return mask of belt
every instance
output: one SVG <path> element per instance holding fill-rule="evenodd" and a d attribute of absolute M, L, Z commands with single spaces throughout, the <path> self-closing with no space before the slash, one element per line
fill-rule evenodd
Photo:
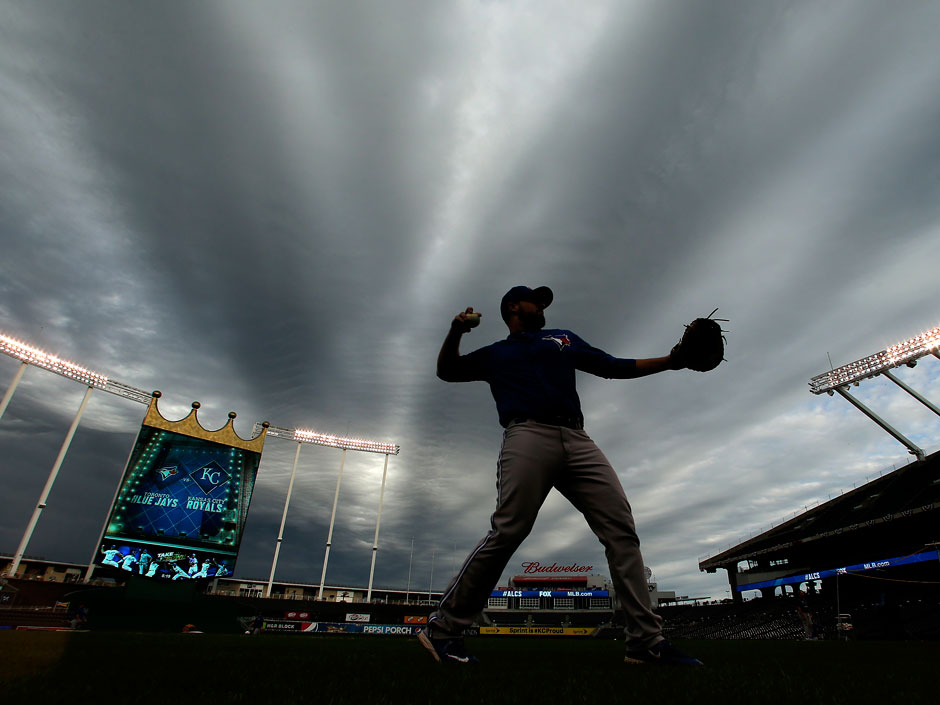
<path fill-rule="evenodd" d="M 576 430 L 583 430 L 584 427 L 582 419 L 576 417 L 554 416 L 541 416 L 539 417 L 516 417 L 511 420 L 509 424 L 518 423 L 529 421 L 545 425 L 560 426 Z"/>

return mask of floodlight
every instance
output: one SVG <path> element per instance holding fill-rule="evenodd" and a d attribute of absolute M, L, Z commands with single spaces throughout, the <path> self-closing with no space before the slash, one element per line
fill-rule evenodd
<path fill-rule="evenodd" d="M 90 387 L 104 388 L 108 381 L 107 376 L 99 374 L 79 365 L 62 359 L 0 333 L 0 351 L 22 361 L 83 383 Z"/>
<path fill-rule="evenodd" d="M 881 375 L 893 382 L 940 416 L 940 409 L 891 373 L 890 369 L 903 365 L 914 367 L 918 358 L 932 354 L 940 359 L 940 326 L 871 355 L 812 378 L 809 383 L 811 392 L 815 394 L 827 393 L 831 395 L 837 393 L 844 398 L 897 440 L 907 447 L 909 452 L 922 461 L 926 457 L 924 451 L 849 393 L 849 386 L 858 386 L 860 381 Z"/>
<path fill-rule="evenodd" d="M 392 443 L 350 438 L 304 429 L 290 429 L 271 425 L 268 429 L 268 437 L 272 437 L 346 450 L 352 450 L 385 454 L 398 455 L 401 446 Z"/>
<path fill-rule="evenodd" d="M 818 395 L 862 380 L 872 378 L 885 371 L 903 364 L 913 366 L 918 358 L 931 354 L 937 355 L 940 344 L 940 326 L 873 354 L 814 377 L 809 382 L 811 392 Z"/>
<path fill-rule="evenodd" d="M 144 404 L 149 404 L 151 394 L 140 389 L 115 381 L 104 375 L 72 362 L 63 359 L 0 332 L 0 351 L 24 363 L 41 368 L 93 388 L 99 389 Z"/>

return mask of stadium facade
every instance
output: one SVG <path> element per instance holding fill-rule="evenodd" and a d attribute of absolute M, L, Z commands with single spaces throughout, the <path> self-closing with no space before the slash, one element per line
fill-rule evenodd
<path fill-rule="evenodd" d="M 736 603 L 749 591 L 759 591 L 761 597 L 824 593 L 837 603 L 877 602 L 882 604 L 910 599 L 936 598 L 940 584 L 940 453 L 935 453 L 897 469 L 816 506 L 775 527 L 699 562 L 699 570 L 712 573 L 725 569 Z"/>

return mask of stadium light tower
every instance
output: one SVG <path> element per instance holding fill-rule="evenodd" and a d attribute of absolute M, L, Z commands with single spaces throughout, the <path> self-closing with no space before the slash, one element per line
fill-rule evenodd
<path fill-rule="evenodd" d="M 150 402 L 151 394 L 141 389 L 124 384 L 101 374 L 43 351 L 0 332 L 0 352 L 19 360 L 26 365 L 32 365 L 86 385 L 146 405 Z M 13 383 L 4 398 L 4 402 L 0 402 L 0 416 L 5 409 L 5 405 L 22 376 L 25 367 L 21 366 Z"/>
<path fill-rule="evenodd" d="M 64 459 L 92 392 L 98 389 L 148 406 L 153 395 L 141 389 L 111 379 L 107 376 L 34 347 L 0 331 L 0 352 L 22 362 L 0 403 L 0 419 L 5 411 L 28 366 L 32 365 L 80 383 L 86 387 L 83 399 L 53 466 L 10 568 L 10 574 L 15 575 Z M 385 454 L 385 464 L 372 553 L 372 568 L 370 572 L 369 595 L 371 589 L 388 464 L 388 455 L 398 455 L 400 448 L 397 444 L 344 437 L 335 435 L 258 423 L 254 425 L 256 435 L 263 426 L 268 426 L 267 437 L 288 439 L 298 443 L 283 513 L 267 590 L 269 596 L 275 572 L 300 451 L 300 444 L 305 443 L 341 449 L 343 453 L 334 501 L 318 599 L 322 597 L 338 497 L 346 451 L 351 450 Z M 90 564 L 84 580 L 90 579 L 92 568 Z"/>
<path fill-rule="evenodd" d="M 78 410 L 71 424 L 44 486 L 10 566 L 8 575 L 15 576 L 48 498 L 93 390 L 98 389 L 142 403 L 149 403 L 150 395 L 142 390 L 112 380 L 104 375 L 41 350 L 0 332 L 0 352 L 20 361 L 20 366 L 0 403 L 0 418 L 5 411 L 28 366 L 32 365 L 85 385 L 86 389 Z"/>
<path fill-rule="evenodd" d="M 301 443 L 305 443 L 341 449 L 342 453 L 333 502 L 317 599 L 322 601 L 339 495 L 347 450 L 352 450 L 385 454 L 385 461 L 372 552 L 367 601 L 371 599 L 372 585 L 378 543 L 379 529 L 387 475 L 389 455 L 398 455 L 401 446 L 393 443 L 372 441 L 326 434 L 310 430 L 292 429 L 271 425 L 268 429 L 268 437 L 290 440 L 299 443 L 293 467 L 272 566 L 265 595 L 270 596 L 285 522 Z M 255 432 L 259 429 L 256 423 Z"/>
<path fill-rule="evenodd" d="M 925 452 L 849 393 L 848 388 L 853 384 L 857 386 L 861 381 L 879 376 L 886 377 L 935 413 L 940 415 L 940 409 L 935 405 L 891 373 L 890 369 L 905 365 L 913 368 L 921 357 L 932 355 L 940 359 L 940 326 L 873 354 L 814 377 L 809 382 L 812 394 L 839 394 L 905 446 L 919 461 L 925 458 Z"/>

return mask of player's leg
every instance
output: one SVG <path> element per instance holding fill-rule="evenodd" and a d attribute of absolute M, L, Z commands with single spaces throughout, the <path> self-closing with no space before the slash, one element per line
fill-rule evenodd
<path fill-rule="evenodd" d="M 566 431 L 568 456 L 568 461 L 556 487 L 585 517 L 590 527 L 605 548 L 612 580 L 620 603 L 625 612 L 628 647 L 647 648 L 662 640 L 662 619 L 653 612 L 649 597 L 639 539 L 635 527 L 630 506 L 619 479 L 605 456 L 584 431 Z"/>
<path fill-rule="evenodd" d="M 491 518 L 491 529 L 468 556 L 445 592 L 438 607 L 429 620 L 431 625 L 450 635 L 459 635 L 484 608 L 492 590 L 517 547 L 528 535 L 536 519 L 538 512 L 553 484 L 555 474 L 561 466 L 563 451 L 558 428 L 528 422 L 511 425 L 505 432 L 497 472 L 497 506 Z"/>

